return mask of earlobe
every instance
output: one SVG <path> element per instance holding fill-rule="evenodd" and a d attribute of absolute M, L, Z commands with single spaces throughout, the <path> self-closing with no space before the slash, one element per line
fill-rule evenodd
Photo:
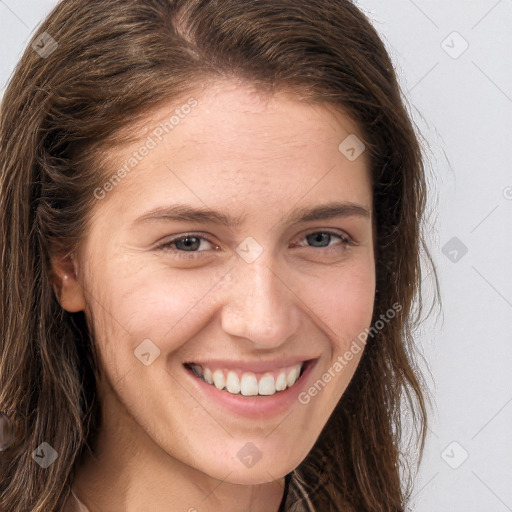
<path fill-rule="evenodd" d="M 82 287 L 78 279 L 78 275 L 75 260 L 71 254 L 63 258 L 52 260 L 52 282 L 55 293 L 62 308 L 69 312 L 77 312 L 85 310 L 85 298 Z"/>

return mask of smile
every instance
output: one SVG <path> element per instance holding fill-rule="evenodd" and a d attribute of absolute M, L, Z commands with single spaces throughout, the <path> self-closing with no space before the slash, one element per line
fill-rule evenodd
<path fill-rule="evenodd" d="M 253 396 L 272 396 L 293 386 L 299 379 L 303 372 L 306 362 L 302 362 L 295 365 L 287 367 L 279 368 L 275 370 L 262 373 L 257 373 L 249 371 L 243 371 L 235 369 L 229 370 L 218 368 L 213 370 L 209 367 L 187 362 L 186 366 L 199 378 L 218 389 L 234 395 Z"/>

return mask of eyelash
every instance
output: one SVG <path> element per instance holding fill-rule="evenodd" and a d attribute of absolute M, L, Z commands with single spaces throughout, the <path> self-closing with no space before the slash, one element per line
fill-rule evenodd
<path fill-rule="evenodd" d="M 175 249 L 171 249 L 176 243 L 187 238 L 197 238 L 201 240 L 205 240 L 217 248 L 217 245 L 205 237 L 197 233 L 188 233 L 171 239 L 157 247 L 158 250 L 169 252 L 180 253 L 187 256 L 178 256 L 179 258 L 188 259 L 193 259 L 199 257 L 201 257 L 200 254 L 207 251 L 186 251 Z M 311 235 L 320 234 L 326 234 L 332 237 L 336 237 L 341 240 L 341 244 L 337 244 L 333 246 L 323 247 L 319 247 L 316 249 L 323 249 L 329 251 L 336 251 L 336 247 L 341 246 L 342 250 L 345 250 L 349 246 L 355 245 L 353 241 L 347 236 L 327 230 L 321 230 L 319 231 L 314 231 L 306 233 L 303 238 L 305 238 Z M 314 249 L 314 246 L 307 246 Z"/>

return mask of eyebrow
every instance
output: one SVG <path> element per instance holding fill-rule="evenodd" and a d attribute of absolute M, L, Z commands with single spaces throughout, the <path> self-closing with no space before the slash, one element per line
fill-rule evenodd
<path fill-rule="evenodd" d="M 154 209 L 144 214 L 136 219 L 133 224 L 136 225 L 152 221 L 177 221 L 207 223 L 211 223 L 225 226 L 229 228 L 239 228 L 245 220 L 245 215 L 234 217 L 212 209 L 200 207 L 199 208 L 184 204 L 176 204 Z M 288 224 L 329 219 L 339 217 L 358 217 L 371 219 L 371 215 L 370 211 L 361 205 L 350 202 L 333 202 L 316 206 L 295 208 L 284 217 L 284 223 Z"/>

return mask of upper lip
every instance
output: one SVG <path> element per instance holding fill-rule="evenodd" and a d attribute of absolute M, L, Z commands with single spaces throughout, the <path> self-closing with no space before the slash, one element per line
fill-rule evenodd
<path fill-rule="evenodd" d="M 213 359 L 201 361 L 202 360 L 193 360 L 183 363 L 187 365 L 197 365 L 210 368 L 224 368 L 228 370 L 239 369 L 243 371 L 261 372 L 272 371 L 282 368 L 290 367 L 304 362 L 305 363 L 313 359 L 312 357 L 296 357 L 270 361 L 259 360 L 250 362 L 251 361 L 240 361 Z"/>

